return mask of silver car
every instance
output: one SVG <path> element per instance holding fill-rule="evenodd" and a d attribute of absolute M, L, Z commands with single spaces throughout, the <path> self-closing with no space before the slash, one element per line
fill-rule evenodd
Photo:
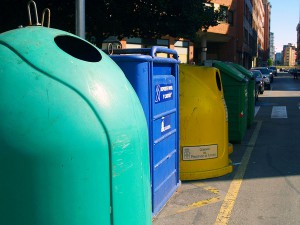
<path fill-rule="evenodd" d="M 254 67 L 256 68 L 251 68 L 251 70 L 257 70 L 261 71 L 261 72 L 263 76 L 265 89 L 269 89 L 270 91 L 271 87 L 271 75 L 269 69 L 266 67 Z"/>

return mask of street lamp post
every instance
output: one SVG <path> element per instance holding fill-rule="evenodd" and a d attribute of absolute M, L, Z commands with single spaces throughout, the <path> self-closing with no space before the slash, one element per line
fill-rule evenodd
<path fill-rule="evenodd" d="M 85 0 L 76 0 L 76 35 L 80 36 L 81 38 L 85 39 Z"/>
<path fill-rule="evenodd" d="M 207 53 L 207 35 L 205 32 L 204 34 L 201 38 L 201 64 L 202 64 L 206 61 Z"/>

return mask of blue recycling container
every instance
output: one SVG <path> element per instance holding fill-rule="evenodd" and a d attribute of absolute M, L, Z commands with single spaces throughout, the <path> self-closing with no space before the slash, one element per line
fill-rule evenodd
<path fill-rule="evenodd" d="M 151 48 L 133 49 L 125 49 L 115 50 L 111 57 L 123 71 L 125 75 L 132 85 L 136 92 L 142 105 L 147 121 L 149 132 L 150 165 L 152 200 L 152 212 L 154 216 L 162 209 L 165 204 L 177 189 L 180 183 L 179 176 L 179 108 L 178 94 L 179 90 L 178 83 L 178 71 L 179 63 L 177 51 L 170 49 L 155 46 Z M 163 53 L 167 54 L 169 58 L 159 57 L 156 55 Z M 174 58 L 170 58 L 171 54 Z"/>

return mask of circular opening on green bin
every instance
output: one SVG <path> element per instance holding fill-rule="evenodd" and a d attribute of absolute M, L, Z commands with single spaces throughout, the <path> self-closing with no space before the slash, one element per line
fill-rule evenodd
<path fill-rule="evenodd" d="M 101 54 L 100 53 L 95 47 L 88 43 L 78 38 L 71 36 L 66 35 L 62 35 L 54 38 L 54 40 L 58 47 L 65 52 L 70 55 L 78 59 L 89 62 L 99 62 L 102 58 Z"/>
<path fill-rule="evenodd" d="M 220 76 L 218 72 L 216 72 L 216 80 L 217 86 L 220 92 L 222 89 L 222 88 Z"/>

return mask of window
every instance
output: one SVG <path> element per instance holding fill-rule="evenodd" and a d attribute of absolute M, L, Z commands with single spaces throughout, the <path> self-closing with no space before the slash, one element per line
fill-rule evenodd
<path fill-rule="evenodd" d="M 227 19 L 229 24 L 232 25 L 234 24 L 234 20 L 233 17 L 234 19 L 233 15 L 233 11 L 229 10 L 228 13 L 228 18 Z"/>
<path fill-rule="evenodd" d="M 224 23 L 228 22 L 227 17 L 228 19 L 228 7 L 224 6 L 220 6 L 219 11 L 220 9 L 220 12 L 224 18 L 223 20 L 219 21 L 220 22 L 224 22 Z"/>

